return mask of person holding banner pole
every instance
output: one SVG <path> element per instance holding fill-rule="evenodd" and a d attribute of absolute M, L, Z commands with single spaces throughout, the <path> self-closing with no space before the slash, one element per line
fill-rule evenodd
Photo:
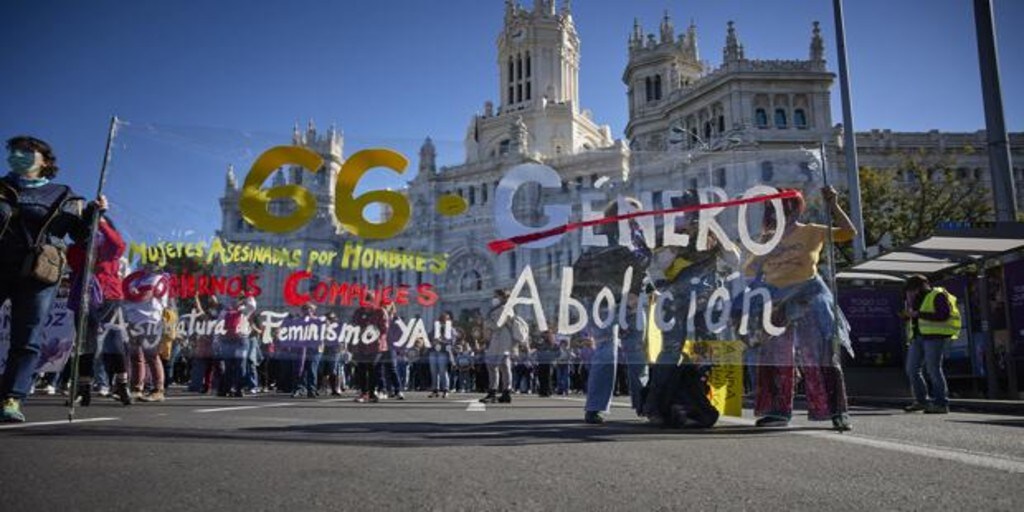
<path fill-rule="evenodd" d="M 132 401 L 128 386 L 127 333 L 122 325 L 116 325 L 115 320 L 121 316 L 121 305 L 124 298 L 120 273 L 121 260 L 127 245 L 108 217 L 104 216 L 100 219 L 93 244 L 95 251 L 94 273 L 91 281 L 97 285 L 99 293 L 90 303 L 83 345 L 80 349 L 81 358 L 78 385 L 78 395 L 83 406 L 88 406 L 91 399 L 91 386 L 94 374 L 94 368 L 98 367 L 113 375 L 114 395 L 125 405 L 130 405 Z M 68 262 L 72 270 L 72 290 L 68 305 L 74 310 L 78 310 L 80 293 L 75 292 L 81 289 L 86 257 L 84 244 L 76 243 L 68 249 Z M 95 360 L 95 354 L 101 354 L 100 360 Z"/>
<path fill-rule="evenodd" d="M 106 198 L 100 195 L 82 211 L 81 198 L 74 195 L 70 187 L 52 182 L 58 173 L 57 159 L 49 144 L 35 137 L 19 136 L 7 140 L 9 174 L 0 179 L 0 303 L 11 300 L 11 318 L 10 341 L 4 373 L 0 383 L 1 422 L 25 422 L 21 404 L 31 389 L 33 373 L 40 355 L 43 325 L 55 296 L 64 268 L 63 239 L 69 236 L 77 242 L 89 239 L 92 220 L 108 207 Z"/>
<path fill-rule="evenodd" d="M 655 355 L 642 408 L 638 413 L 654 425 L 669 427 L 694 428 L 709 428 L 717 422 L 719 414 L 708 399 L 698 367 L 698 343 L 716 339 L 704 322 L 693 322 L 692 329 L 687 318 L 690 311 L 706 311 L 713 293 L 723 285 L 724 277 L 739 266 L 739 254 L 722 243 L 712 233 L 708 237 L 708 249 L 700 252 L 694 247 L 662 247 L 655 251 L 648 272 L 654 288 L 665 302 L 671 328 L 663 331 L 661 350 Z M 675 229 L 695 240 L 699 232 L 699 213 L 679 215 L 675 220 Z M 690 190 L 673 202 L 673 207 L 700 205 L 700 197 L 696 190 Z"/>
<path fill-rule="evenodd" d="M 594 234 L 606 236 L 608 246 L 587 248 L 573 264 L 573 296 L 579 297 L 586 311 L 594 311 L 604 290 L 622 290 L 625 296 L 620 299 L 626 301 L 626 317 L 632 319 L 638 306 L 643 282 L 652 255 L 638 221 L 628 220 L 628 240 L 619 241 L 620 231 L 618 222 L 602 224 L 594 228 Z M 605 423 L 604 416 L 610 412 L 619 348 L 623 348 L 628 359 L 630 392 L 633 406 L 637 408 L 640 395 L 642 373 L 646 370 L 646 362 L 642 352 L 643 329 L 639 329 L 630 321 L 619 325 L 618 306 L 613 299 L 608 306 L 611 311 L 598 314 L 608 317 L 603 326 L 597 318 L 591 318 L 590 334 L 595 342 L 595 349 L 590 360 L 586 385 L 586 402 L 584 408 L 584 423 L 600 425 Z M 619 216 L 619 201 L 615 200 L 604 208 L 604 218 Z M 633 198 L 623 198 L 624 210 L 637 211 L 642 209 L 641 203 Z M 631 276 L 626 290 L 627 274 Z"/>
<path fill-rule="evenodd" d="M 781 200 L 783 219 L 776 219 L 775 208 L 765 208 L 764 235 L 768 237 L 783 229 L 781 240 L 769 254 L 752 257 L 746 264 L 747 275 L 753 274 L 771 290 L 772 324 L 785 329 L 781 334 L 770 336 L 758 349 L 755 409 L 758 427 L 786 426 L 791 420 L 795 387 L 794 364 L 799 368 L 805 385 L 809 419 L 813 421 L 832 421 L 835 430 L 846 431 L 851 429 L 844 378 L 840 361 L 839 344 L 850 351 L 849 325 L 839 309 L 835 306 L 833 292 L 818 273 L 817 268 L 820 255 L 830 237 L 837 242 L 850 242 L 857 232 L 849 218 L 839 205 L 836 190 L 827 186 L 821 190 L 825 204 L 839 224 L 838 228 L 817 224 L 805 224 L 797 221 L 806 208 L 802 195 Z"/>

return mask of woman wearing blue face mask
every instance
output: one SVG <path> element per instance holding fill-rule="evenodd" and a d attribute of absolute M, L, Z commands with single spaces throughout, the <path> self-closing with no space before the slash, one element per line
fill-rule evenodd
<path fill-rule="evenodd" d="M 63 240 L 69 236 L 77 242 L 84 242 L 89 237 L 89 220 L 91 216 L 106 209 L 106 199 L 101 197 L 83 212 L 80 199 L 69 187 L 52 182 L 58 171 L 55 154 L 46 142 L 27 136 L 10 138 L 6 144 L 9 154 L 7 161 L 11 172 L 0 179 L 0 303 L 11 299 L 10 343 L 4 375 L 0 381 L 1 422 L 24 422 L 25 418 L 21 411 L 21 403 L 28 394 L 39 357 L 42 329 L 57 288 L 56 284 L 40 278 L 29 269 L 41 244 L 63 246 Z M 64 265 L 58 264 L 46 267 L 59 269 Z"/>

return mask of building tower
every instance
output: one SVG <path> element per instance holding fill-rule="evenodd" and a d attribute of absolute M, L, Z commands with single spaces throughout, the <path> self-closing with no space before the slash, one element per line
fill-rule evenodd
<path fill-rule="evenodd" d="M 467 132 L 466 145 L 467 163 L 508 154 L 515 141 L 508 139 L 509 125 L 521 118 L 531 139 L 519 148 L 528 147 L 531 154 L 546 156 L 569 154 L 613 145 L 609 128 L 596 125 L 591 119 L 590 113 L 581 109 L 579 103 L 580 42 L 572 17 L 570 4 L 566 0 L 558 10 L 554 0 L 535 0 L 532 9 L 523 8 L 514 0 L 507 0 L 505 4 L 504 24 L 497 40 L 497 56 L 499 84 L 497 112 L 490 102 L 486 103 L 483 114 L 474 116 Z"/>

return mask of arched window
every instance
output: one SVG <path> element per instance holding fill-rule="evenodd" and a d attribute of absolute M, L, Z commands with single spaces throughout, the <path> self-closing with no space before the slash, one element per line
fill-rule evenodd
<path fill-rule="evenodd" d="M 724 115 L 719 115 L 717 119 L 718 121 L 718 132 L 720 133 L 724 133 L 725 131 L 725 120 Z"/>
<path fill-rule="evenodd" d="M 476 291 L 481 291 L 483 288 L 483 281 L 481 275 L 475 270 L 469 270 L 463 274 L 460 280 L 459 289 L 460 293 L 464 293 Z"/>
<path fill-rule="evenodd" d="M 758 128 L 768 128 L 768 120 L 766 110 L 762 108 L 758 108 L 755 112 L 755 123 Z"/>
<path fill-rule="evenodd" d="M 481 185 L 481 204 L 486 204 L 488 200 L 488 188 L 486 184 L 482 184 L 484 185 Z"/>
<path fill-rule="evenodd" d="M 712 131 L 712 126 L 710 121 L 706 121 L 704 124 L 704 139 L 705 141 L 709 141 L 711 137 Z"/>
<path fill-rule="evenodd" d="M 662 81 L 660 75 L 656 75 L 654 79 L 654 99 L 659 101 L 662 97 Z"/>
<path fill-rule="evenodd" d="M 527 52 L 526 55 L 526 77 L 529 78 L 531 77 L 531 73 L 532 63 L 531 56 L 529 52 Z"/>
<path fill-rule="evenodd" d="M 808 127 L 807 123 L 806 114 L 804 109 L 799 108 L 794 110 L 794 124 L 796 128 L 801 129 L 805 129 Z"/>
<path fill-rule="evenodd" d="M 475 187 L 470 187 L 469 190 L 469 205 L 471 206 L 475 205 L 476 201 L 476 191 Z"/>
<path fill-rule="evenodd" d="M 782 108 L 776 108 L 774 112 L 774 119 L 775 127 L 782 129 L 787 127 L 787 119 L 786 110 Z"/>
<path fill-rule="evenodd" d="M 645 83 L 646 101 L 649 102 L 653 100 L 653 85 L 651 77 L 645 77 Z"/>

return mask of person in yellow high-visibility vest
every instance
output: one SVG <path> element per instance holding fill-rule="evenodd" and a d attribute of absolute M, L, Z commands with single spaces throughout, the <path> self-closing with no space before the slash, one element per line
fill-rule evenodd
<path fill-rule="evenodd" d="M 906 364 L 906 370 L 914 396 L 914 402 L 903 409 L 907 412 L 923 411 L 928 414 L 944 414 L 949 412 L 948 401 L 948 387 L 942 367 L 943 360 L 951 340 L 959 334 L 961 329 L 961 319 L 956 297 L 942 287 L 933 287 L 924 275 L 912 275 L 907 279 L 905 289 L 907 309 L 901 315 L 907 323 L 909 343 Z M 921 370 L 928 374 L 927 385 Z"/>

